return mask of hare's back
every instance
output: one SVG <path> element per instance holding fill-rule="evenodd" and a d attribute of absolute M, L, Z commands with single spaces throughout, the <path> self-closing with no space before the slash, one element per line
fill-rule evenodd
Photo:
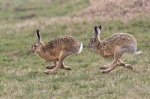
<path fill-rule="evenodd" d="M 58 37 L 50 41 L 47 45 L 49 49 L 60 49 L 58 50 L 63 49 L 67 48 L 65 49 L 71 49 L 75 47 L 79 46 L 79 43 L 74 37 L 70 36 L 61 36 L 59 37 Z"/>
<path fill-rule="evenodd" d="M 110 37 L 105 39 L 105 41 L 110 42 L 110 44 L 115 45 L 125 44 L 132 43 L 136 43 L 136 41 L 134 37 L 133 36 L 133 35 L 126 33 L 119 33 L 115 34 Z"/>

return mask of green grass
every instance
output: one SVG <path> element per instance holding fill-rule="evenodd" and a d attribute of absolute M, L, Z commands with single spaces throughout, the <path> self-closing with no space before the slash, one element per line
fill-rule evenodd
<path fill-rule="evenodd" d="M 80 1 L 80 0 L 73 1 L 67 0 L 63 1 L 61 0 L 30 0 L 15 0 L 11 2 L 8 0 L 4 0 L 6 1 L 0 1 L 0 8 L 1 14 L 0 19 L 1 21 L 5 20 L 6 21 L 17 22 L 22 20 L 23 19 L 35 19 L 41 17 L 48 17 L 50 18 L 59 16 L 63 16 L 67 14 L 71 13 L 75 11 L 75 12 L 83 9 L 83 8 L 88 6 L 88 4 L 90 3 L 85 0 Z"/>
<path fill-rule="evenodd" d="M 30 0 L 24 1 L 16 0 L 11 3 L 6 0 L 0 2 L 1 7 L 3 15 L 0 18 L 1 21 L 0 26 L 1 33 L 0 34 L 0 95 L 1 99 L 149 99 L 150 95 L 150 45 L 149 41 L 150 35 L 150 21 L 149 17 L 144 16 L 140 16 L 125 23 L 120 20 L 114 20 L 104 21 L 98 18 L 92 20 L 74 21 L 61 22 L 62 19 L 61 16 L 69 16 L 83 9 L 90 4 L 84 0 L 68 1 L 70 0 L 63 1 L 63 4 L 59 6 L 60 0 L 52 0 L 51 5 L 45 2 L 41 0 Z M 130 54 L 126 54 L 121 58 L 127 63 L 132 64 L 136 72 L 131 71 L 122 67 L 118 67 L 110 73 L 106 75 L 102 74 L 99 66 L 105 65 L 111 63 L 112 60 L 105 59 L 100 56 L 95 50 L 91 50 L 86 47 L 90 39 L 90 38 L 94 37 L 93 33 L 94 25 L 102 24 L 102 31 L 101 40 L 109 36 L 118 32 L 127 32 L 133 35 L 137 39 L 138 45 L 138 50 L 144 50 L 143 54 L 135 56 Z M 36 29 L 40 29 L 43 42 L 48 42 L 58 36 L 63 35 L 69 35 L 73 36 L 79 40 L 77 41 L 83 42 L 84 46 L 83 52 L 78 55 L 74 55 L 65 59 L 65 64 L 73 69 L 70 71 L 60 69 L 57 73 L 48 75 L 44 74 L 44 70 L 46 70 L 46 65 L 52 64 L 42 59 L 37 55 L 29 52 L 31 45 L 35 43 L 37 39 L 35 33 Z M 16 8 L 25 9 L 32 8 L 36 8 L 36 10 L 16 12 L 9 16 Z M 32 14 L 34 11 L 37 16 L 32 19 L 19 19 L 22 17 Z M 50 19 L 58 16 L 57 22 L 51 22 Z M 46 22 L 50 21 L 50 23 Z"/>

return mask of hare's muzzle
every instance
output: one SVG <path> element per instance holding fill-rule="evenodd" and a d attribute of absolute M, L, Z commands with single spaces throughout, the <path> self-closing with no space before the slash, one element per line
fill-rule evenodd
<path fill-rule="evenodd" d="M 92 48 L 91 44 L 90 43 L 86 46 L 89 48 Z"/>
<path fill-rule="evenodd" d="M 30 52 L 33 53 L 34 53 L 34 51 L 31 47 Z"/>
<path fill-rule="evenodd" d="M 34 51 L 30 50 L 31 53 L 34 53 L 32 52 Z"/>

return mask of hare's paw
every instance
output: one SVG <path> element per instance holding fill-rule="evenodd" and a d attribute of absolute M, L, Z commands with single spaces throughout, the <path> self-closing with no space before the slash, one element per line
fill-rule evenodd
<path fill-rule="evenodd" d="M 68 66 L 64 66 L 65 67 L 61 67 L 63 68 L 61 69 L 70 70 L 72 69 Z"/>
<path fill-rule="evenodd" d="M 125 64 L 124 68 L 125 67 L 129 69 L 132 70 L 133 70 L 133 67 L 129 64 Z"/>
<path fill-rule="evenodd" d="M 101 66 L 98 68 L 103 69 L 108 69 L 109 67 L 105 65 L 106 66 Z"/>
<path fill-rule="evenodd" d="M 54 66 L 46 66 L 47 69 L 52 69 L 56 67 L 57 66 L 52 65 Z"/>
<path fill-rule="evenodd" d="M 107 74 L 111 71 L 109 70 L 104 70 L 103 69 L 102 74 Z"/>

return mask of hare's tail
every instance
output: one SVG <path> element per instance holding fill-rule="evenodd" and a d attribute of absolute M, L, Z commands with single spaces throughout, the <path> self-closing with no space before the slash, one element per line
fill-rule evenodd
<path fill-rule="evenodd" d="M 78 54 L 82 52 L 83 48 L 83 44 L 81 43 L 79 47 L 79 49 L 77 53 Z"/>
<path fill-rule="evenodd" d="M 138 51 L 136 50 L 132 53 L 136 55 L 143 53 L 141 52 L 143 51 Z"/>

